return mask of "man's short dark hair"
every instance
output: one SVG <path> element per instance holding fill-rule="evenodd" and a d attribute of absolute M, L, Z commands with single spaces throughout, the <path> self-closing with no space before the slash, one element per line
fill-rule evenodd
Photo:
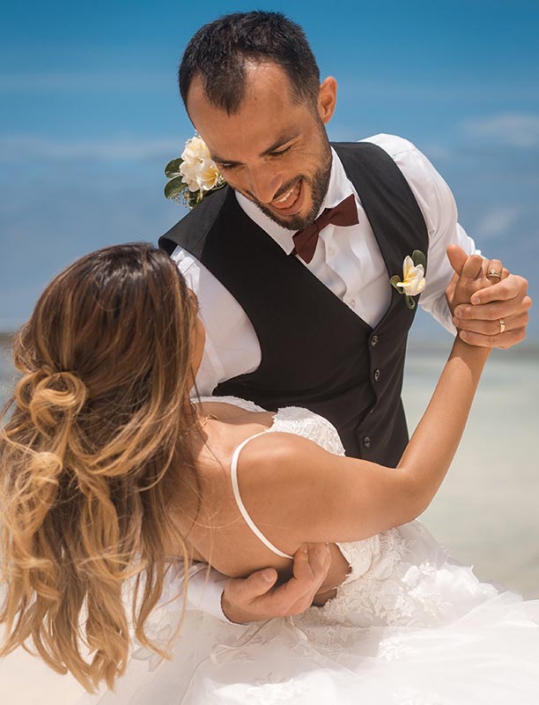
<path fill-rule="evenodd" d="M 204 26 L 192 37 L 184 53 L 179 70 L 179 83 L 181 96 L 186 107 L 188 93 L 194 78 L 200 75 L 208 100 L 215 106 L 233 114 L 238 112 L 244 99 L 246 86 L 245 64 L 251 62 L 259 63 L 271 62 L 282 68 L 290 81 L 294 97 L 298 102 L 305 101 L 316 104 L 320 80 L 320 72 L 303 30 L 279 12 L 252 11 L 252 12 L 230 14 Z"/>

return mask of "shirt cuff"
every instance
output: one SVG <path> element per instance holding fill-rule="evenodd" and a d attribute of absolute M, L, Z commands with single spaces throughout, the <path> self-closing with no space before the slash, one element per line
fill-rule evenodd
<path fill-rule="evenodd" d="M 456 336 L 457 330 L 452 321 L 452 315 L 446 298 L 445 295 L 439 299 L 437 303 L 432 306 L 429 312 L 435 320 L 443 326 L 451 335 Z"/>
<path fill-rule="evenodd" d="M 228 619 L 222 609 L 222 604 L 221 600 L 227 577 L 221 574 L 205 565 L 201 564 L 190 571 L 188 590 L 188 605 L 190 609 L 197 609 L 217 618 L 222 621 L 236 626 L 240 626 Z"/>

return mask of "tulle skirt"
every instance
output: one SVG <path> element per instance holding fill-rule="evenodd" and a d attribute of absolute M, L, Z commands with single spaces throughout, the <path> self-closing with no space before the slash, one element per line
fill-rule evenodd
<path fill-rule="evenodd" d="M 290 703 L 296 705 L 358 705 L 539 705 L 539 600 L 524 601 L 517 595 L 478 581 L 470 568 L 456 565 L 417 521 L 394 533 L 406 548 L 395 560 L 395 550 L 379 550 L 368 571 L 369 578 L 352 575 L 342 592 L 344 598 L 322 608 L 312 608 L 303 616 L 272 620 L 247 626 L 230 625 L 202 612 L 188 612 L 169 661 L 161 661 L 143 649 L 135 649 L 126 675 L 118 683 L 116 692 L 84 697 L 80 704 L 121 705 L 256 705 Z M 153 638 L 166 641 L 172 632 L 178 611 L 173 600 L 163 607 L 152 624 Z M 349 560 L 361 563 L 361 558 L 351 550 Z M 174 592 L 174 580 L 171 576 L 169 589 Z"/>

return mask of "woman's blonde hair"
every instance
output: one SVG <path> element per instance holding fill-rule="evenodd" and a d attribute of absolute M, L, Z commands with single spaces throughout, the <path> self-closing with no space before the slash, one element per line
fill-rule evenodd
<path fill-rule="evenodd" d="M 14 343 L 14 361 L 22 376 L 2 414 L 3 427 L 0 432 L 0 564 L 7 591 L 0 615 L 7 634 L 0 656 L 31 640 L 38 654 L 59 673 L 69 671 L 90 691 L 104 679 L 110 688 L 125 669 L 130 645 L 130 623 L 139 641 L 164 655 L 145 635 L 144 624 L 159 600 L 168 563 L 166 547 L 173 531 L 187 562 L 185 545 L 169 520 L 167 509 L 179 479 L 198 484 L 189 440 L 195 419 L 188 395 L 192 384 L 191 341 L 196 314 L 186 285 L 166 253 L 144 243 L 109 247 L 83 257 L 53 280 L 42 294 L 29 321 L 21 329 Z M 127 610 L 122 595 L 128 577 L 133 581 L 132 606 Z"/>

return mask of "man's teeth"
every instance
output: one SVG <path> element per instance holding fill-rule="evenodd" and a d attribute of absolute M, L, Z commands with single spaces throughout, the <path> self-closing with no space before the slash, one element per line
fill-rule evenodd
<path fill-rule="evenodd" d="M 280 198 L 275 201 L 277 203 L 282 203 L 288 199 L 294 189 L 294 187 L 291 188 L 291 189 Z"/>

